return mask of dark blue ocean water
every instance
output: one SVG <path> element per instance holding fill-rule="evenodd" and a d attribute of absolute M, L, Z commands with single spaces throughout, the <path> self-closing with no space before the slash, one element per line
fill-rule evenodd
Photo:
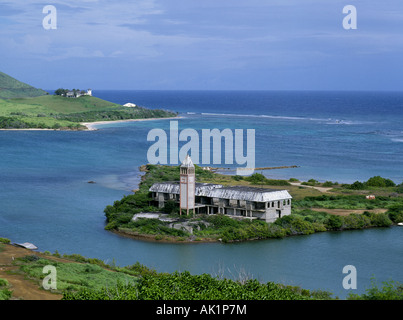
<path fill-rule="evenodd" d="M 236 244 L 198 244 L 194 245 L 149 243 L 120 237 L 104 230 L 105 220 L 103 212 L 105 207 L 137 187 L 140 177 L 139 166 L 147 162 L 147 151 L 152 143 L 146 140 L 150 129 L 159 128 L 169 131 L 170 119 L 98 126 L 99 131 L 73 132 L 45 131 L 0 131 L 0 237 L 6 237 L 15 242 L 32 242 L 42 251 L 77 253 L 122 265 L 132 264 L 137 261 L 161 271 L 188 270 L 195 273 L 219 273 L 223 269 L 231 269 L 233 274 L 242 269 L 262 281 L 276 281 L 312 289 L 330 290 L 342 296 L 347 292 L 341 288 L 343 266 L 349 264 L 356 265 L 361 293 L 369 285 L 372 275 L 382 281 L 392 279 L 402 281 L 403 227 L 338 233 L 325 233 L 302 237 Z M 256 167 L 297 165 L 299 168 L 263 171 L 268 177 L 328 180 L 343 182 L 362 181 L 379 174 L 401 184 L 403 180 L 403 93 L 280 92 L 184 91 L 94 91 L 95 96 L 121 104 L 130 102 L 147 107 L 168 109 L 180 112 L 179 129 L 193 128 L 199 132 L 203 129 L 256 129 Z"/>
<path fill-rule="evenodd" d="M 229 91 L 119 91 L 101 91 L 95 94 L 104 99 L 123 104 L 129 102 L 153 108 L 162 108 L 180 112 L 186 118 L 179 123 L 179 131 L 188 127 L 200 130 L 204 128 L 231 129 L 256 129 L 256 167 L 301 166 L 295 169 L 262 172 L 275 178 L 285 178 L 296 177 L 303 180 L 313 178 L 322 181 L 329 180 L 348 183 L 358 180 L 366 180 L 374 175 L 382 175 L 400 184 L 403 180 L 403 93 L 379 92 L 311 92 Z M 170 128 L 168 123 L 164 128 Z"/>

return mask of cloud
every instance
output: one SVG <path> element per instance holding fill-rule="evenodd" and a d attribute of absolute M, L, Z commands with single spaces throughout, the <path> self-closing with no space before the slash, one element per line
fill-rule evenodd
<path fill-rule="evenodd" d="M 223 74 L 237 74 L 239 83 L 243 75 L 266 74 L 273 70 L 284 70 L 309 68 L 313 70 L 342 64 L 349 60 L 354 61 L 371 58 L 371 63 L 385 64 L 391 61 L 388 57 L 403 53 L 403 22 L 401 18 L 403 7 L 400 0 L 390 0 L 387 5 L 360 0 L 355 1 L 359 13 L 358 30 L 346 31 L 342 27 L 344 0 L 325 1 L 321 0 L 248 0 L 197 0 L 138 0 L 134 1 L 92 0 L 52 0 L 51 4 L 57 8 L 57 30 L 44 30 L 42 26 L 44 1 L 40 0 L 16 0 L 0 3 L 0 41 L 2 48 L 0 52 L 0 61 L 8 61 L 16 67 L 20 61 L 34 61 L 38 65 L 51 62 L 53 67 L 68 63 L 77 66 L 99 65 L 101 59 L 103 66 L 122 68 L 149 73 L 156 77 L 161 76 L 158 82 L 174 84 L 190 77 L 206 83 L 212 79 L 231 79 Z"/>

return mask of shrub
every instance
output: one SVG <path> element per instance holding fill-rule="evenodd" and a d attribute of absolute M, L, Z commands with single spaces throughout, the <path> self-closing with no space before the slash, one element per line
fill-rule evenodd
<path fill-rule="evenodd" d="M 373 226 L 382 227 L 388 227 L 393 224 L 393 223 L 386 213 L 379 213 L 378 214 L 374 214 L 372 217 L 371 222 Z"/>
<path fill-rule="evenodd" d="M 398 203 L 391 206 L 389 208 L 387 212 L 389 219 L 394 223 L 396 223 L 403 222 L 403 205 L 402 203 Z"/>
<path fill-rule="evenodd" d="M 380 289 L 373 278 L 371 284 L 371 288 L 367 289 L 365 293 L 361 295 L 354 294 L 350 294 L 347 298 L 349 300 L 403 300 L 403 284 L 399 282 L 391 280 L 382 282 L 383 285 Z"/>
<path fill-rule="evenodd" d="M 9 290 L 9 284 L 7 280 L 3 279 L 0 278 L 0 301 L 3 300 L 8 300 L 10 299 L 12 295 L 12 291 Z"/>
<path fill-rule="evenodd" d="M 403 183 L 399 184 L 396 188 L 395 191 L 399 193 L 403 193 Z"/>
<path fill-rule="evenodd" d="M 9 244 L 11 241 L 9 239 L 5 238 L 0 238 L 0 243 L 2 243 Z"/>
<path fill-rule="evenodd" d="M 358 214 L 349 214 L 349 215 L 342 218 L 342 229 L 361 229 L 370 226 L 371 222 L 371 221 L 367 216 Z"/>
<path fill-rule="evenodd" d="M 243 179 L 250 182 L 253 184 L 264 184 L 266 182 L 267 178 L 262 174 L 258 173 L 254 173 L 249 177 Z"/>
<path fill-rule="evenodd" d="M 380 187 L 392 187 L 396 186 L 394 182 L 392 180 L 383 178 L 379 176 L 375 176 L 368 179 L 368 181 L 366 183 L 367 186 Z"/>
<path fill-rule="evenodd" d="M 77 293 L 65 293 L 62 300 L 173 300 L 306 300 L 311 298 L 311 293 L 307 290 L 280 285 L 272 282 L 262 283 L 254 279 L 248 279 L 244 281 L 236 281 L 229 279 L 217 279 L 208 274 L 192 275 L 188 271 L 183 272 L 175 272 L 171 274 L 145 275 L 139 280 L 138 285 L 124 285 L 120 283 L 115 288 L 104 288 L 100 290 L 93 290 L 85 289 Z"/>
<path fill-rule="evenodd" d="M 338 230 L 342 227 L 343 221 L 341 217 L 339 216 L 334 215 L 330 215 L 326 223 L 326 225 L 327 229 L 332 230 Z"/>
<path fill-rule="evenodd" d="M 169 214 L 178 213 L 179 213 L 179 206 L 177 202 L 173 200 L 167 200 L 163 209 L 163 211 Z"/>
<path fill-rule="evenodd" d="M 268 224 L 268 237 L 271 238 L 282 238 L 286 236 L 286 231 L 280 226 L 273 223 L 269 223 L 271 224 Z"/>
<path fill-rule="evenodd" d="M 348 187 L 349 189 L 356 190 L 362 190 L 366 189 L 366 185 L 364 183 L 357 181 L 356 181 Z"/>
<path fill-rule="evenodd" d="M 236 181 L 240 181 L 244 179 L 244 177 L 239 175 L 235 175 L 231 177 L 232 179 Z"/>
<path fill-rule="evenodd" d="M 312 224 L 307 221 L 305 221 L 302 217 L 295 215 L 289 215 L 281 218 L 277 219 L 274 223 L 280 226 L 285 229 L 285 230 L 288 235 L 309 234 L 311 234 L 315 232 L 314 228 L 313 228 Z"/>
<path fill-rule="evenodd" d="M 331 181 L 327 181 L 323 183 L 322 186 L 325 187 L 332 187 L 334 185 Z"/>

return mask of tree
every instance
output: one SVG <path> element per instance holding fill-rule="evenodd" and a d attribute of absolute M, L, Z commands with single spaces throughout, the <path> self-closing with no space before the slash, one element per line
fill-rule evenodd
<path fill-rule="evenodd" d="M 55 95 L 60 95 L 60 96 L 64 95 L 69 91 L 66 89 L 60 88 L 55 91 Z"/>
<path fill-rule="evenodd" d="M 383 178 L 379 176 L 373 176 L 375 177 L 371 177 L 366 183 L 366 185 L 370 186 L 379 187 L 393 187 L 397 185 L 392 181 L 393 180 Z"/>
<path fill-rule="evenodd" d="M 351 189 L 356 190 L 361 190 L 365 189 L 365 184 L 359 181 L 356 181 L 348 187 Z"/>

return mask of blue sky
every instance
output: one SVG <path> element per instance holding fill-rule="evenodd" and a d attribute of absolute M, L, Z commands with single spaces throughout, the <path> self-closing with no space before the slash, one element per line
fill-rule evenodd
<path fill-rule="evenodd" d="M 403 2 L 399 0 L 371 1 L 347 0 L 180 0 L 146 0 L 124 1 L 101 0 L 73 1 L 0 0 L 0 70 L 20 80 L 44 89 L 66 88 L 180 90 L 202 89 L 253 90 L 403 90 Z M 357 8 L 358 30 L 345 30 L 341 24 L 345 16 L 342 11 L 345 5 L 353 5 Z M 44 5 L 53 5 L 57 10 L 57 30 L 45 30 L 41 24 L 46 15 L 42 12 Z"/>

